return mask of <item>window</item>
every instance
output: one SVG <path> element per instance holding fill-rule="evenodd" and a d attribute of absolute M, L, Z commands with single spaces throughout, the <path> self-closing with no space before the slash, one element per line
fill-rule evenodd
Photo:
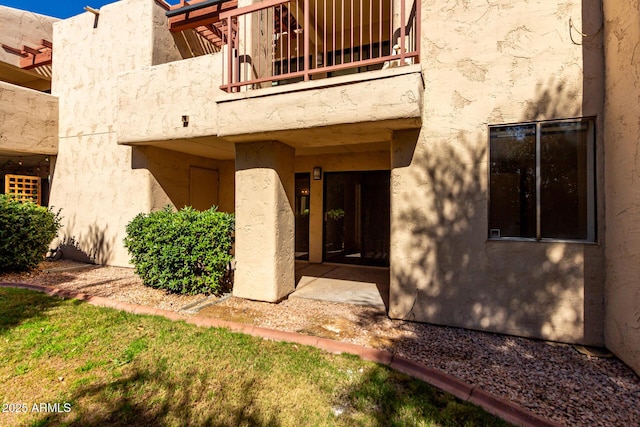
<path fill-rule="evenodd" d="M 595 123 L 593 119 L 572 120 L 496 126 L 490 126 L 490 167 L 489 238 L 511 238 L 595 241 L 595 170 L 594 151 Z"/>

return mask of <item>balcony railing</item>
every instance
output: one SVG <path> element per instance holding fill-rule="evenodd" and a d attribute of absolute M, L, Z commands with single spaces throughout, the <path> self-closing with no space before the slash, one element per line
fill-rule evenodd
<path fill-rule="evenodd" d="M 237 92 L 243 88 L 256 89 L 300 81 L 305 81 L 409 64 L 419 62 L 420 42 L 420 0 L 270 0 L 222 13 L 219 18 L 224 22 L 227 43 L 223 48 L 224 53 L 222 89 L 228 92 Z"/>

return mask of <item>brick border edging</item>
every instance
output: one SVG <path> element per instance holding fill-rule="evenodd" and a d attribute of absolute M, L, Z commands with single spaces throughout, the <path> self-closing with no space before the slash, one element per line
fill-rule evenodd
<path fill-rule="evenodd" d="M 558 427 L 563 425 L 538 415 L 508 400 L 496 396 L 474 385 L 469 384 L 441 371 L 392 353 L 343 342 L 291 332 L 287 332 L 217 319 L 182 315 L 171 311 L 118 301 L 107 298 L 41 285 L 18 283 L 0 282 L 0 287 L 24 289 L 42 292 L 50 296 L 79 300 L 97 306 L 117 309 L 135 314 L 140 314 L 161 316 L 174 321 L 181 320 L 199 327 L 218 327 L 273 341 L 281 341 L 311 346 L 333 353 L 346 353 L 358 356 L 364 360 L 378 363 L 428 383 L 463 400 L 479 406 L 488 412 L 506 421 L 519 426 L 534 427 Z"/>

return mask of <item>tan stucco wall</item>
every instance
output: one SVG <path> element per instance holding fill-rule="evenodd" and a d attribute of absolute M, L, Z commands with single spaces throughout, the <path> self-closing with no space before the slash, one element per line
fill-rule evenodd
<path fill-rule="evenodd" d="M 151 176 L 150 201 L 150 210 L 158 210 L 170 205 L 178 209 L 191 204 L 189 199 L 190 193 L 190 168 L 195 167 L 219 172 L 219 179 L 218 188 L 210 191 L 218 193 L 218 205 L 219 211 L 234 212 L 234 188 L 235 170 L 234 161 L 224 160 L 216 160 L 153 147 L 144 146 L 133 148 L 132 157 L 132 169 L 144 169 L 150 172 Z"/>
<path fill-rule="evenodd" d="M 216 136 L 218 132 L 215 97 L 224 94 L 220 89 L 221 54 L 213 54 L 127 72 L 118 78 L 118 94 L 117 137 L 119 143 L 135 143 L 205 136 Z M 183 126 L 182 116 L 188 117 L 188 127 Z"/>
<path fill-rule="evenodd" d="M 138 212 L 148 212 L 155 204 L 157 197 L 154 176 L 146 169 L 134 169 L 132 148 L 117 145 L 116 139 L 117 83 L 120 74 L 151 65 L 159 58 L 158 47 L 152 43 L 154 33 L 159 31 L 156 25 L 158 7 L 153 0 L 124 0 L 101 7 L 96 29 L 93 13 L 85 13 L 54 24 L 54 44 L 52 93 L 60 98 L 59 135 L 59 154 L 52 189 L 50 205 L 63 208 L 64 228 L 60 231 L 63 238 L 73 237 L 82 249 L 101 263 L 116 265 L 128 265 L 128 256 L 122 243 L 126 225 Z M 174 46 L 168 45 L 166 57 L 170 57 Z"/>
<path fill-rule="evenodd" d="M 546 119 L 600 115 L 602 106 L 602 53 L 598 42 L 575 45 L 569 36 L 569 19 L 586 32 L 596 32 L 600 25 L 597 5 L 591 6 L 594 10 L 583 11 L 581 1 L 563 2 L 539 1 L 534 5 L 501 0 L 490 4 L 475 2 L 424 2 L 422 46 L 421 64 L 426 85 L 422 130 L 395 132 L 391 147 L 392 179 L 391 296 L 390 317 L 401 318 L 555 340 L 601 345 L 603 341 L 602 248 L 597 244 L 514 242 L 487 241 L 488 125 Z M 598 200 L 598 223 L 602 225 L 602 200 Z M 597 137 L 599 165 L 602 159 L 601 138 Z M 598 182 L 602 185 L 602 170 L 597 170 Z"/>
<path fill-rule="evenodd" d="M 272 141 L 236 144 L 236 216 L 235 249 L 236 266 L 233 292 L 234 296 L 270 302 L 277 302 L 293 291 L 295 286 L 294 265 L 294 148 L 273 140 Z"/>
<path fill-rule="evenodd" d="M 56 154 L 58 150 L 58 98 L 51 95 L 3 82 L 0 82 L 0 152 L 43 154 Z"/>
<path fill-rule="evenodd" d="M 636 371 L 640 373 L 640 227 L 640 191 L 638 186 L 640 161 L 638 155 L 640 151 L 640 61 L 638 54 L 640 35 L 640 5 L 637 0 L 621 2 L 608 0 L 604 2 L 605 23 L 604 32 L 605 41 L 606 65 L 605 143 L 606 147 L 605 186 L 607 215 L 606 222 L 606 299 L 605 344 L 617 355 Z"/>
<path fill-rule="evenodd" d="M 0 6 L 0 44 L 4 44 L 13 48 L 20 49 L 25 45 L 34 48 L 38 47 L 42 39 L 52 41 L 52 25 L 59 19 L 9 7 Z M 32 70 L 23 70 L 19 68 L 21 57 L 5 50 L 0 48 L 0 80 L 39 90 L 50 90 L 51 72 L 51 66 L 45 66 Z"/>

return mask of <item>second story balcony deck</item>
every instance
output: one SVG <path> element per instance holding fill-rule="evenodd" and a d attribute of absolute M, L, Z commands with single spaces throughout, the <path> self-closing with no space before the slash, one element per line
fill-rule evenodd
<path fill-rule="evenodd" d="M 218 100 L 218 120 L 220 136 L 236 141 L 275 138 L 298 148 L 371 142 L 388 139 L 392 130 L 420 127 L 423 86 L 419 63 L 420 41 L 420 0 L 269 0 L 221 13 L 220 18 L 224 29 L 222 49 L 223 63 L 221 89 L 230 94 Z"/>
<path fill-rule="evenodd" d="M 220 14 L 224 57 L 222 89 L 229 92 L 262 88 L 303 81 L 315 80 L 418 63 L 420 48 L 420 0 L 268 0 L 245 7 L 226 11 Z"/>

